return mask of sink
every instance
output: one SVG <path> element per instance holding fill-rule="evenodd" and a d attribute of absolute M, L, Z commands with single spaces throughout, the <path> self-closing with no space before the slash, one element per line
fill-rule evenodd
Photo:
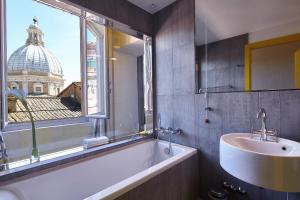
<path fill-rule="evenodd" d="M 252 139 L 250 133 L 232 133 L 223 135 L 220 139 L 220 163 L 223 169 L 233 176 L 251 184 L 265 188 L 278 191 L 291 192 L 300 192 L 300 186 L 299 182 L 300 178 L 300 143 L 285 139 L 279 138 L 278 143 L 258 140 L 256 139 Z"/>

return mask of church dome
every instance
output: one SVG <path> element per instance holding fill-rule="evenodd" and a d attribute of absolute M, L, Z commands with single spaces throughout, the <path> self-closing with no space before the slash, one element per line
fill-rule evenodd
<path fill-rule="evenodd" d="M 39 27 L 36 19 L 33 19 L 34 23 L 27 28 L 28 36 L 25 45 L 21 47 L 14 52 L 13 52 L 8 61 L 8 72 L 16 71 L 25 70 L 29 72 L 36 72 L 49 73 L 57 75 L 63 76 L 63 71 L 61 65 L 59 61 L 50 51 L 45 48 L 43 40 L 43 32 Z"/>

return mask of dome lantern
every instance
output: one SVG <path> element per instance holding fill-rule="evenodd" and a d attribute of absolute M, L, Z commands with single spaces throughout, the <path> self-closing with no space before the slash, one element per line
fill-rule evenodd
<path fill-rule="evenodd" d="M 43 37 L 43 33 L 41 29 L 39 28 L 38 24 L 38 20 L 35 16 L 33 19 L 33 24 L 29 26 L 28 30 L 27 28 L 28 36 L 28 37 L 26 41 L 26 45 L 30 45 L 31 44 L 39 46 L 39 45 L 44 46 Z"/>

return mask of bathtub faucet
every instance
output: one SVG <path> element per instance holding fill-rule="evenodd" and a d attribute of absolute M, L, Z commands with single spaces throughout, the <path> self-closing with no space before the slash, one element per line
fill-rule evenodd
<path fill-rule="evenodd" d="M 157 130 L 156 128 L 157 134 L 157 138 L 160 135 L 169 135 L 178 134 L 178 135 L 182 134 L 182 133 L 181 129 L 175 129 L 175 130 L 172 128 L 171 127 L 165 128 L 161 126 L 161 116 L 162 115 L 158 114 L 157 119 Z"/>
<path fill-rule="evenodd" d="M 182 134 L 182 130 L 178 128 L 176 129 L 174 129 L 170 127 L 166 128 L 160 127 L 158 130 L 158 134 L 161 135 L 165 135 L 163 136 L 168 135 L 178 135 Z"/>
<path fill-rule="evenodd" d="M 182 130 L 178 128 L 176 129 L 174 129 L 170 127 L 166 128 L 162 127 L 159 127 L 157 130 L 158 136 L 160 135 L 164 136 L 169 135 L 180 135 L 182 134 Z"/>
<path fill-rule="evenodd" d="M 170 127 L 166 129 L 162 127 L 161 127 L 157 129 L 158 136 L 156 137 L 159 138 L 159 135 L 168 136 L 169 145 L 167 149 L 167 153 L 170 154 L 172 151 L 172 147 L 171 142 L 172 144 L 172 139 L 173 135 L 182 135 L 182 130 L 178 128 L 176 129 L 174 129 Z"/>

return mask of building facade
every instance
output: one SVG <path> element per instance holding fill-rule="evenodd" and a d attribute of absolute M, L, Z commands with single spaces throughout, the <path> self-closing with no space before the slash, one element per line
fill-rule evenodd
<path fill-rule="evenodd" d="M 39 95 L 43 94 L 44 95 L 57 96 L 64 88 L 64 84 L 63 71 L 61 65 L 59 61 L 50 51 L 46 49 L 43 39 L 43 32 L 38 25 L 38 21 L 34 17 L 33 24 L 27 29 L 28 37 L 25 44 L 12 53 L 8 61 L 8 87 L 11 89 L 20 89 L 24 90 L 28 94 Z"/>

